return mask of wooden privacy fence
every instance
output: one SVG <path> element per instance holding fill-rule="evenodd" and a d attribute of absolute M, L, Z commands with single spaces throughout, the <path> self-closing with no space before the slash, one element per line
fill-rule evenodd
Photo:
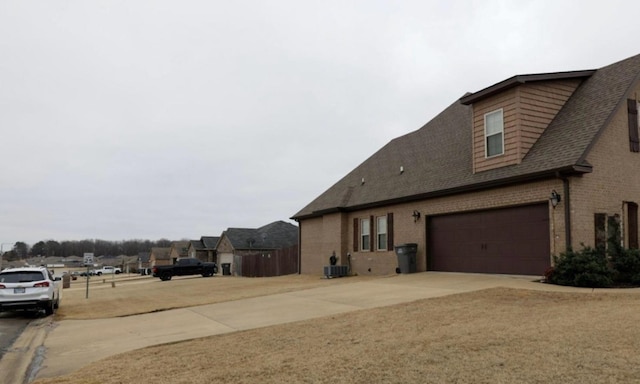
<path fill-rule="evenodd" d="M 260 252 L 260 253 L 244 255 L 240 257 L 241 271 L 241 276 L 250 277 L 268 277 L 285 275 L 298 273 L 298 247 L 296 246 L 284 249 Z"/>

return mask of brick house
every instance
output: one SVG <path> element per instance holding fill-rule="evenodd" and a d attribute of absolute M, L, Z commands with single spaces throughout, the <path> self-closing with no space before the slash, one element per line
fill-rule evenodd
<path fill-rule="evenodd" d="M 172 263 L 170 258 L 170 254 L 171 248 L 167 247 L 152 247 L 149 253 L 149 268 L 152 268 L 157 265 L 171 265 Z"/>
<path fill-rule="evenodd" d="M 298 269 L 298 226 L 282 221 L 277 221 L 258 228 L 229 228 L 223 232 L 217 246 L 217 253 L 220 267 L 224 275 L 227 266 L 229 274 L 244 276 L 271 276 L 281 274 L 277 272 L 283 270 L 282 274 L 296 273 Z M 244 269 L 247 273 L 243 274 L 243 263 L 245 264 L 254 263 L 254 258 L 263 258 L 267 259 L 264 263 L 257 263 L 256 268 L 267 268 L 275 272 L 266 274 L 261 271 L 251 270 L 247 271 L 246 265 Z M 296 264 L 291 269 L 287 266 L 269 265 L 281 263 L 290 264 L 290 260 Z M 288 250 L 293 250 L 293 256 Z M 284 253 L 283 258 L 279 257 Z"/>
<path fill-rule="evenodd" d="M 204 262 L 217 262 L 217 256 L 216 247 L 218 242 L 220 238 L 211 236 L 203 236 L 198 240 L 192 240 L 189 242 L 188 253 L 189 257 L 193 258 L 197 258 Z"/>
<path fill-rule="evenodd" d="M 177 241 L 171 243 L 169 257 L 170 255 L 171 264 L 176 264 L 177 259 L 189 257 L 189 253 L 188 253 L 190 241 Z"/>
<path fill-rule="evenodd" d="M 640 158 L 638 134 L 638 105 L 640 98 L 640 54 L 600 69 L 515 76 L 459 99 L 418 130 L 394 139 L 293 216 L 299 222 L 301 273 L 319 274 L 333 251 L 339 256 L 339 263 L 350 266 L 352 273 L 381 275 L 395 273 L 398 262 L 394 247 L 406 243 L 417 243 L 416 270 L 542 275 L 554 256 L 570 248 L 603 245 L 614 230 L 625 247 L 638 247 L 638 204 L 640 200 Z"/>

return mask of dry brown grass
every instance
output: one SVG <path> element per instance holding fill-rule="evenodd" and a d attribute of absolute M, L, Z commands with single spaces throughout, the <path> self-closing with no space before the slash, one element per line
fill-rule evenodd
<path fill-rule="evenodd" d="M 118 317 L 171 309 L 189 307 L 280 293 L 326 285 L 321 276 L 295 275 L 263 278 L 222 277 L 203 278 L 199 276 L 191 277 L 179 277 L 167 282 L 148 276 L 143 277 L 118 275 L 120 276 L 91 277 L 88 298 L 86 298 L 86 280 L 82 278 L 72 282 L 71 288 L 64 290 L 62 304 L 56 315 L 56 320 L 71 319 L 90 319 Z M 368 276 L 347 279 L 334 279 L 333 283 L 345 283 L 370 279 Z M 115 289 L 111 286 L 115 282 Z"/>
<path fill-rule="evenodd" d="M 90 365 L 65 377 L 37 380 L 36 384 L 156 383 L 453 383 L 640 383 L 640 298 L 636 294 L 614 293 L 593 294 L 544 292 L 497 288 L 487 290 L 426 300 L 285 325 L 221 335 L 185 342 L 147 348 L 111 357 Z M 264 292 L 260 285 L 261 279 L 237 279 L 239 285 L 254 284 L 253 293 Z M 297 276 L 301 280 L 317 281 L 317 277 Z M 198 285 L 199 281 L 192 279 L 188 284 Z"/>

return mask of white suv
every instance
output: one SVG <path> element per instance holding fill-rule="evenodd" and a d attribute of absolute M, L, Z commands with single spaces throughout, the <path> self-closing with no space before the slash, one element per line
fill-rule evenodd
<path fill-rule="evenodd" d="M 20 309 L 43 309 L 47 315 L 53 314 L 60 304 L 62 291 L 60 277 L 54 277 L 48 269 L 44 267 L 22 267 L 20 268 L 8 268 L 0 272 L 0 311 L 8 311 Z"/>

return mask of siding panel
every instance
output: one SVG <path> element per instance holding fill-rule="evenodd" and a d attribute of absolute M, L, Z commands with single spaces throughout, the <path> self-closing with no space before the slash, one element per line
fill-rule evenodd
<path fill-rule="evenodd" d="M 580 83 L 580 80 L 565 80 L 561 81 L 554 81 L 527 83 L 476 103 L 473 106 L 473 172 L 479 172 L 505 166 L 519 164 L 572 94 Z M 485 159 L 484 124 L 484 115 L 499 108 L 503 108 L 504 134 L 504 155 Z"/>

